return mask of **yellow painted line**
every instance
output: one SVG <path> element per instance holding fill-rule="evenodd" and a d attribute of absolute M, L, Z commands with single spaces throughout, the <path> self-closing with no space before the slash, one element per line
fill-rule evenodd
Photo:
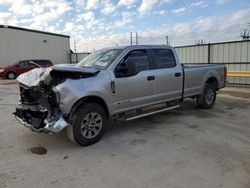
<path fill-rule="evenodd" d="M 228 71 L 227 74 L 228 77 L 250 77 L 250 72 L 244 71 Z"/>

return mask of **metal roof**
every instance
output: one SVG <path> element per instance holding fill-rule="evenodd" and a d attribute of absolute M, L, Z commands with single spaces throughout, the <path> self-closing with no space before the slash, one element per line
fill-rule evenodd
<path fill-rule="evenodd" d="M 6 28 L 10 29 L 19 30 L 30 32 L 43 34 L 56 36 L 61 37 L 70 38 L 70 36 L 66 35 L 65 35 L 54 33 L 42 31 L 30 29 L 17 27 L 16 26 L 0 25 L 0 28 Z"/>

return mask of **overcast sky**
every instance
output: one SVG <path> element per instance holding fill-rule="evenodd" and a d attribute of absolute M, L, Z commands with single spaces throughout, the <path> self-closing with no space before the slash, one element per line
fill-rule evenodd
<path fill-rule="evenodd" d="M 194 44 L 195 40 L 203 40 L 208 43 L 209 42 L 235 40 L 239 40 L 241 31 L 250 23 L 250 0 L 73 0 L 75 1 L 59 0 L 0 0 L 0 24 L 10 25 L 71 35 L 71 48 L 74 49 L 73 41 L 76 40 L 77 52 L 90 51 L 104 47 L 120 45 L 127 45 L 130 43 L 129 36 L 129 32 L 138 32 L 139 40 L 139 44 L 166 44 L 166 35 L 170 35 L 170 41 L 172 45 L 183 45 Z"/>

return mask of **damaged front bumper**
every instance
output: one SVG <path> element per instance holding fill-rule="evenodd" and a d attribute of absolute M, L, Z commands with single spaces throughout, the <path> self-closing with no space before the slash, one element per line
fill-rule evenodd
<path fill-rule="evenodd" d="M 26 127 L 33 131 L 40 133 L 57 133 L 69 126 L 69 125 L 62 116 L 62 115 L 59 117 L 49 121 L 49 120 L 45 118 L 47 115 L 47 109 L 39 105 L 20 105 L 16 108 L 16 112 L 14 114 L 15 118 L 22 124 Z"/>

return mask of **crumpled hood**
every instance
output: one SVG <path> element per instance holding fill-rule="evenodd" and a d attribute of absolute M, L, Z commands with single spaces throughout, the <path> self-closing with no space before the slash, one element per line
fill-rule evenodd
<path fill-rule="evenodd" d="M 88 68 L 77 66 L 74 65 L 76 64 L 59 64 L 61 65 L 57 65 L 47 68 L 36 68 L 32 70 L 22 74 L 17 77 L 17 81 L 22 84 L 27 85 L 25 86 L 32 87 L 39 86 L 40 82 L 42 81 L 45 85 L 49 85 L 51 82 L 53 78 L 57 78 L 66 79 L 68 78 L 73 79 L 78 79 L 95 76 L 99 73 L 99 70 L 92 68 Z"/>
<path fill-rule="evenodd" d="M 51 80 L 50 74 L 51 68 L 36 68 L 32 70 L 22 74 L 17 77 L 17 81 L 22 84 L 29 87 L 34 87 L 39 85 L 41 81 L 45 81 L 49 83 Z"/>
<path fill-rule="evenodd" d="M 56 65 L 52 67 L 53 70 L 65 72 L 65 71 L 70 72 L 79 72 L 87 74 L 95 74 L 99 72 L 100 71 L 94 68 L 89 68 L 85 67 L 77 66 L 74 64 L 58 64 L 60 65 Z"/>

